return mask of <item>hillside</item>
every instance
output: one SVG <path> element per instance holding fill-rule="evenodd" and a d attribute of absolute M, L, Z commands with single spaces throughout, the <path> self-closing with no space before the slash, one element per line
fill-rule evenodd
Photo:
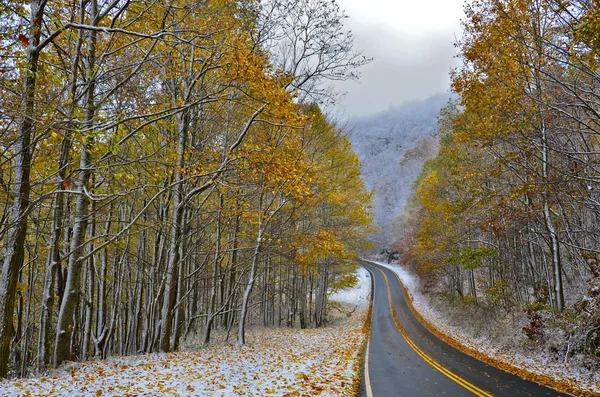
<path fill-rule="evenodd" d="M 449 95 L 442 94 L 420 101 L 416 101 L 397 106 L 368 117 L 352 119 L 349 124 L 348 135 L 362 163 L 362 172 L 367 188 L 374 191 L 375 223 L 381 230 L 373 235 L 373 239 L 379 247 L 389 247 L 391 236 L 389 228 L 391 221 L 401 212 L 411 193 L 411 186 L 419 173 L 425 160 L 433 156 L 436 150 L 436 141 L 434 135 L 437 128 L 437 121 L 441 108 L 445 106 L 449 99 Z"/>

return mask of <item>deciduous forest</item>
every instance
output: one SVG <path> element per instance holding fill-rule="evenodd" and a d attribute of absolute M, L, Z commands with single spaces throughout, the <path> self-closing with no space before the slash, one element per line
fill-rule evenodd
<path fill-rule="evenodd" d="M 329 292 L 371 229 L 370 195 L 363 186 L 359 162 L 347 138 L 327 118 L 318 106 L 337 99 L 327 82 L 357 78 L 357 68 L 370 61 L 353 48 L 353 35 L 342 28 L 343 13 L 334 2 L 319 0 L 236 1 L 232 0 L 139 0 L 5 1 L 0 2 L 0 233 L 2 269 L 0 277 L 0 377 L 23 376 L 70 360 L 176 350 L 185 338 L 196 334 L 208 345 L 216 330 L 244 345 L 247 325 L 318 327 L 327 319 Z M 551 211 L 559 209 L 550 188 L 544 195 Z M 566 247 L 566 235 L 560 233 L 557 244 Z M 551 224 L 558 223 L 558 215 L 550 213 Z"/>
<path fill-rule="evenodd" d="M 477 0 L 467 6 L 463 37 L 456 45 L 463 65 L 452 72 L 452 89 L 461 96 L 443 110 L 439 126 L 440 147 L 437 157 L 427 162 L 414 187 L 414 194 L 399 223 L 403 233 L 397 247 L 404 253 L 402 261 L 416 269 L 425 281 L 425 289 L 445 297 L 464 307 L 478 307 L 482 317 L 494 313 L 493 325 L 520 312 L 526 321 L 521 330 L 533 343 L 548 341 L 555 359 L 566 362 L 575 355 L 600 357 L 600 237 L 599 120 L 600 76 L 598 69 L 600 26 L 600 6 L 597 1 L 522 0 L 490 1 Z"/>
<path fill-rule="evenodd" d="M 540 384 L 565 392 L 596 396 L 600 387 L 600 116 L 600 3 L 595 0 L 474 0 L 465 2 L 461 34 L 454 45 L 458 59 L 450 75 L 451 91 L 366 116 L 334 114 L 343 106 L 343 82 L 365 76 L 408 70 L 412 59 L 442 59 L 415 40 L 404 64 L 393 57 L 370 70 L 371 59 L 354 46 L 357 38 L 344 24 L 347 16 L 334 0 L 4 0 L 0 2 L 0 378 L 7 390 L 74 393 L 109 393 L 158 391 L 185 395 L 309 393 L 347 394 L 364 390 L 406 390 L 428 383 L 427 393 L 462 393 L 546 395 Z M 388 32 L 378 4 L 372 17 L 379 22 L 362 32 Z M 432 49 L 438 37 L 412 25 L 414 35 L 431 38 Z M 139 386 L 117 376 L 127 367 Z M 407 365 L 411 358 L 422 360 L 423 367 Z"/>

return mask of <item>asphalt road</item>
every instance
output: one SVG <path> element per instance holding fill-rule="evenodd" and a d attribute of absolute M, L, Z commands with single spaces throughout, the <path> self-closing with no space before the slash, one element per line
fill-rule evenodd
<path fill-rule="evenodd" d="M 363 366 L 363 376 L 359 392 L 360 397 L 370 397 L 368 383 L 373 397 L 403 396 L 408 397 L 431 396 L 505 396 L 509 397 L 530 396 L 566 396 L 566 395 L 488 365 L 457 350 L 437 338 L 419 323 L 408 307 L 398 279 L 394 272 L 384 267 L 365 262 L 363 265 L 372 275 L 374 286 L 371 335 L 365 354 L 366 365 Z M 398 324 L 394 321 L 391 306 L 396 313 Z"/>

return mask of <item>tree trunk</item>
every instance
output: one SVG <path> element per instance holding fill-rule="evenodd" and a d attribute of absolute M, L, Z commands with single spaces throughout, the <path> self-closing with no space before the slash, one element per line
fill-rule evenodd
<path fill-rule="evenodd" d="M 85 317 L 83 331 L 83 339 L 81 349 L 81 360 L 85 361 L 88 357 L 90 346 L 90 342 L 92 326 L 94 293 L 95 289 L 95 271 L 96 273 L 95 259 L 94 254 L 88 258 L 87 283 L 87 293 L 84 301 L 85 311 Z M 95 220 L 94 218 L 91 227 L 91 236 L 95 235 Z M 94 245 L 90 243 L 90 251 L 94 251 Z M 92 215 L 95 210 L 94 205 L 92 205 Z"/>
<path fill-rule="evenodd" d="M 237 345 L 245 345 L 245 323 L 247 315 L 248 306 L 249 298 L 253 288 L 255 280 L 258 257 L 260 252 L 261 246 L 261 241 L 262 236 L 259 228 L 258 241 L 253 254 L 249 278 L 243 295 L 238 327 Z"/>
<path fill-rule="evenodd" d="M 177 288 L 175 314 L 175 322 L 174 320 L 175 328 L 173 333 L 172 348 L 173 350 L 177 350 L 179 346 L 179 343 L 185 318 L 184 297 L 186 293 L 184 289 L 185 283 L 185 267 L 184 265 L 190 261 L 188 260 L 183 261 L 186 256 L 186 239 L 188 231 L 187 225 L 188 217 L 189 219 L 188 211 L 184 211 L 182 229 L 182 240 L 179 246 L 181 262 L 179 266 Z"/>
<path fill-rule="evenodd" d="M 262 209 L 263 194 L 262 190 L 259 196 L 258 211 L 257 242 L 253 254 L 249 278 L 243 295 L 239 319 L 237 341 L 238 345 L 245 345 L 245 323 L 247 314 L 249 299 L 255 282 L 257 263 L 258 265 L 258 259 L 262 245 L 262 234 L 264 225 L 263 225 L 261 213 Z"/>
<path fill-rule="evenodd" d="M 22 100 L 21 106 L 22 116 L 16 141 L 16 153 L 14 182 L 12 190 L 13 201 L 8 218 L 9 227 L 4 247 L 3 258 L 2 277 L 0 281 L 0 377 L 6 377 L 8 373 L 8 367 L 16 290 L 18 274 L 24 262 L 25 250 L 25 242 L 27 231 L 27 215 L 30 198 L 30 179 L 32 152 L 32 138 L 35 128 L 35 117 L 34 110 L 36 87 L 36 80 L 38 72 L 39 49 L 35 48 L 39 45 L 44 16 L 45 0 L 32 0 L 30 6 L 30 24 L 29 28 L 30 42 L 26 52 L 26 58 L 23 70 L 24 76 Z"/>
<path fill-rule="evenodd" d="M 95 100 L 96 50 L 97 32 L 93 30 L 89 32 L 88 57 L 86 76 L 87 87 L 86 92 L 86 109 L 84 125 L 84 130 L 88 134 L 82 143 L 78 184 L 78 193 L 75 205 L 75 218 L 70 250 L 71 254 L 69 258 L 67 279 L 65 285 L 65 294 L 62 300 L 57 323 L 54 362 L 55 368 L 71 357 L 70 340 L 74 325 L 73 314 L 80 301 L 81 291 L 81 273 L 83 266 L 82 256 L 89 214 L 88 186 L 91 174 L 91 151 L 93 122 L 95 113 Z M 93 25 L 97 25 L 98 19 L 97 0 L 90 0 L 90 20 Z"/>
<path fill-rule="evenodd" d="M 213 269 L 211 290 L 209 300 L 209 304 L 204 334 L 203 343 L 206 347 L 210 341 L 211 330 L 216 313 L 215 312 L 215 302 L 219 273 L 218 266 L 219 268 L 221 231 L 221 208 L 223 205 L 223 198 L 222 194 L 219 194 L 219 200 L 218 204 L 216 228 L 215 241 L 215 250 L 213 264 Z"/>
<path fill-rule="evenodd" d="M 177 270 L 180 261 L 179 254 L 184 203 L 183 202 L 184 191 L 183 186 L 184 179 L 183 170 L 185 159 L 184 157 L 187 144 L 187 127 L 188 121 L 187 110 L 179 116 L 178 125 L 178 155 L 175 181 L 177 185 L 175 195 L 173 216 L 171 226 L 171 238 L 164 296 L 161 313 L 159 348 L 163 352 L 169 352 L 171 349 L 171 339 L 173 319 L 173 310 L 176 298 L 177 284 Z"/>
<path fill-rule="evenodd" d="M 60 251 L 60 246 L 62 238 L 65 199 L 63 193 L 57 193 L 53 209 L 53 223 L 51 245 L 48 254 L 42 299 L 40 321 L 40 331 L 38 343 L 38 370 L 45 369 L 49 360 L 52 319 L 54 308 L 55 280 L 62 275 Z M 71 134 L 72 126 L 68 124 L 64 131 L 64 138 L 61 144 L 57 181 L 57 190 L 65 189 L 65 182 L 67 175 L 67 167 L 69 163 L 69 154 L 72 144 Z M 79 62 L 82 40 L 80 31 L 80 36 L 77 41 L 76 50 L 73 60 L 72 71 L 73 78 L 70 95 L 69 124 L 74 114 L 77 97 L 77 81 L 79 69 Z M 84 9 L 80 13 L 80 23 L 84 23 Z"/>

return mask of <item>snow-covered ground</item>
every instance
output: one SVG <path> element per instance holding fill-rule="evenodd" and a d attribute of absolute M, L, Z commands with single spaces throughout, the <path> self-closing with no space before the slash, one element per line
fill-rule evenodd
<path fill-rule="evenodd" d="M 451 323 L 448 317 L 433 308 L 429 297 L 420 293 L 419 280 L 405 268 L 398 265 L 372 261 L 394 271 L 400 278 L 402 283 L 406 286 L 414 307 L 421 315 L 427 321 L 441 332 L 453 338 L 462 344 L 484 355 L 537 374 L 548 376 L 557 380 L 576 381 L 576 387 L 594 393 L 600 393 L 600 373 L 578 366 L 574 366 L 569 361 L 557 360 L 553 357 L 524 349 L 517 344 L 498 343 L 497 339 L 486 336 L 475 337 L 460 327 Z"/>
<path fill-rule="evenodd" d="M 329 298 L 330 300 L 350 305 L 354 305 L 363 309 L 368 306 L 368 299 L 367 299 L 371 289 L 371 280 L 368 271 L 361 267 L 356 271 L 357 283 L 353 288 L 344 289 L 331 294 Z"/>
<path fill-rule="evenodd" d="M 370 280 L 365 269 L 358 269 L 358 282 L 353 288 L 336 293 L 331 299 L 338 301 L 348 312 L 339 311 L 334 325 L 325 328 L 301 330 L 297 329 L 249 329 L 246 346 L 223 345 L 199 350 L 118 358 L 101 361 L 91 361 L 62 368 L 43 378 L 22 379 L 0 383 L 0 396 L 224 396 L 347 396 L 353 394 L 359 374 L 358 369 L 359 351 L 366 337 L 363 328 L 368 305 L 367 297 L 370 291 Z"/>

